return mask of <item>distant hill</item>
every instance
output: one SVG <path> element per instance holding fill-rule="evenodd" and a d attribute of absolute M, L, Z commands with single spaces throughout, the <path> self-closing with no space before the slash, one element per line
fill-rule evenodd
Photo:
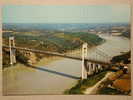
<path fill-rule="evenodd" d="M 90 24 L 84 23 L 3 23 L 3 29 L 12 30 L 10 29 L 19 30 L 56 30 L 65 31 L 80 30 L 85 30 L 92 29 L 97 27 L 101 27 L 101 28 L 103 27 L 107 29 L 111 27 L 112 26 L 121 26 L 119 25 L 125 26 L 129 24 L 125 23 L 88 23 Z"/>

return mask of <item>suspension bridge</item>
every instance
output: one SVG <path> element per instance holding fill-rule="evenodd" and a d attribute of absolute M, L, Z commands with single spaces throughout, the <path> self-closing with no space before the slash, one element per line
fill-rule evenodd
<path fill-rule="evenodd" d="M 87 79 L 87 76 L 92 75 L 96 73 L 98 73 L 104 69 L 106 69 L 113 65 L 115 65 L 110 62 L 111 59 L 112 58 L 100 50 L 98 48 L 95 52 L 95 53 L 92 58 L 88 57 L 88 44 L 86 43 L 83 44 L 79 51 L 79 54 L 75 54 L 70 52 L 71 53 L 60 53 L 48 51 L 39 50 L 35 49 L 25 48 L 21 47 L 17 47 L 15 46 L 15 42 L 14 37 L 9 37 L 9 45 L 3 45 L 3 48 L 8 48 L 10 51 L 10 63 L 11 65 L 16 63 L 16 58 L 15 51 L 18 50 L 24 51 L 27 52 L 32 52 L 42 54 L 47 54 L 53 56 L 58 56 L 60 57 L 72 59 L 81 61 L 82 62 L 81 65 L 82 69 L 81 70 L 81 78 L 83 79 Z M 102 57 L 102 61 L 101 59 Z"/>

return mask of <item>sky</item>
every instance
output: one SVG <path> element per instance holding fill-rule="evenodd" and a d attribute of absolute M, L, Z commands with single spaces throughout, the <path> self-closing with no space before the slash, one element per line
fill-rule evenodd
<path fill-rule="evenodd" d="M 130 22 L 130 6 L 128 5 L 88 5 L 64 6 L 58 5 L 60 6 L 52 6 L 54 5 L 48 6 L 39 6 L 31 5 L 33 6 L 25 5 L 7 5 L 2 7 L 2 22 L 5 23 L 117 23 L 126 22 Z"/>

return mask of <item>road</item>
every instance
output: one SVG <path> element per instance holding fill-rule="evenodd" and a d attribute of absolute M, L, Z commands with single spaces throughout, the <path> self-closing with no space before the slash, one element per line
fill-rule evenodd
<path fill-rule="evenodd" d="M 85 94 L 96 94 L 98 90 L 98 88 L 102 82 L 105 82 L 112 73 L 113 72 L 108 72 L 103 79 L 102 79 L 93 86 L 89 88 L 86 89 L 84 93 Z"/>

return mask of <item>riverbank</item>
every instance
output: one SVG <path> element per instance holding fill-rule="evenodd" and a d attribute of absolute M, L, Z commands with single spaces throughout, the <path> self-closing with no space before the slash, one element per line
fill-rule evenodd
<path fill-rule="evenodd" d="M 66 94 L 85 94 L 85 91 L 87 94 L 90 90 L 88 88 L 93 86 L 103 78 L 104 78 L 107 73 L 107 71 L 103 71 L 105 72 L 102 72 L 98 74 L 91 76 L 86 79 L 82 80 L 79 80 L 77 84 L 73 87 L 69 89 L 64 92 Z"/>
<path fill-rule="evenodd" d="M 16 65 L 10 65 L 10 67 L 4 68 L 3 71 L 7 73 L 14 73 L 14 74 L 21 71 L 24 72 L 33 72 L 36 70 L 29 67 L 27 66 L 29 65 L 18 63 L 14 64 Z M 35 64 L 32 66 L 42 66 L 47 65 L 53 62 L 61 59 L 60 57 L 49 57 L 45 58 L 45 57 L 41 59 Z"/>
<path fill-rule="evenodd" d="M 102 83 L 108 79 L 108 77 L 113 73 L 108 71 L 107 71 L 103 78 L 94 85 L 92 87 L 88 87 L 84 92 L 84 94 L 97 94 L 97 92 L 99 88 L 99 87 L 101 84 Z"/>

